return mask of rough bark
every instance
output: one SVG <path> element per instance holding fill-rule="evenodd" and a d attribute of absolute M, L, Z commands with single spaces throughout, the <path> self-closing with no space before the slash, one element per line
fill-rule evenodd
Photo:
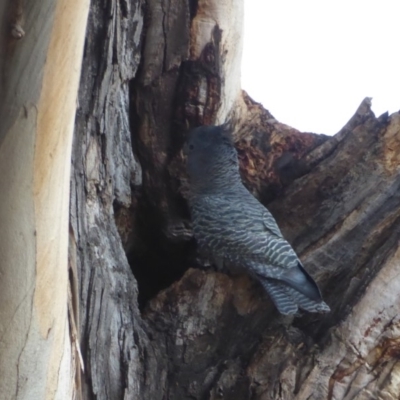
<path fill-rule="evenodd" d="M 240 90 L 241 25 L 242 1 L 126 0 L 91 1 L 83 63 L 80 59 L 88 2 L 44 1 L 33 4 L 22 1 L 0 3 L 1 60 L 0 143 L 0 274 L 0 394 L 7 399 L 57 398 L 110 399 L 397 399 L 400 395 L 399 329 L 400 277 L 398 273 L 400 228 L 400 114 L 373 116 L 369 99 L 364 100 L 350 122 L 334 137 L 302 133 L 275 120 L 272 115 Z M 186 200 L 187 187 L 182 146 L 188 127 L 225 122 L 231 126 L 238 150 L 244 182 L 274 214 L 283 231 L 321 287 L 332 312 L 327 315 L 304 315 L 293 318 L 280 317 L 261 288 L 247 276 L 218 274 L 197 256 Z M 82 69 L 73 144 L 71 140 L 80 65 Z M 71 194 L 67 186 L 72 147 Z M 66 217 L 70 193 L 70 228 Z"/>
<path fill-rule="evenodd" d="M 170 357 L 171 382 L 169 398 L 286 399 L 396 399 L 399 395 L 399 279 L 398 275 L 399 255 L 399 152 L 400 115 L 396 114 L 375 118 L 367 99 L 340 135 L 329 139 L 302 158 L 305 173 L 287 186 L 283 185 L 281 194 L 269 206 L 286 235 L 294 245 L 308 269 L 318 281 L 332 312 L 325 316 L 305 315 L 292 321 L 280 320 L 258 288 L 245 277 L 228 277 L 218 273 L 189 270 L 181 280 L 152 300 L 144 316 L 157 329 L 160 339 Z M 278 181 L 281 173 L 275 170 L 273 174 Z M 255 163 L 248 150 L 249 163 Z"/>
<path fill-rule="evenodd" d="M 172 0 L 125 3 L 111 0 L 106 3 L 92 2 L 87 35 L 73 153 L 71 219 L 79 281 L 81 343 L 85 363 L 84 398 L 111 399 L 125 398 L 158 399 L 396 399 L 399 394 L 398 329 L 399 279 L 397 275 L 399 231 L 399 115 L 374 117 L 367 98 L 349 123 L 334 137 L 299 132 L 275 120 L 272 115 L 239 89 L 242 2 L 217 2 Z M 195 252 L 186 202 L 187 186 L 181 149 L 187 127 L 228 121 L 232 127 L 241 162 L 243 177 L 250 190 L 269 206 L 283 230 L 319 284 L 333 311 L 328 315 L 305 315 L 291 319 L 279 317 L 263 291 L 246 276 L 232 276 L 191 268 L 202 265 Z"/>
<path fill-rule="evenodd" d="M 124 3 L 110 1 L 105 4 L 101 2 L 93 2 L 90 10 L 79 96 L 79 108 L 76 120 L 73 150 L 73 167 L 71 183 L 71 228 L 74 246 L 71 252 L 76 254 L 74 269 L 78 271 L 81 342 L 85 366 L 82 384 L 83 398 L 114 399 L 158 398 L 158 382 L 162 382 L 163 358 L 152 344 L 140 315 L 137 302 L 137 285 L 127 260 L 123 243 L 117 229 L 116 220 L 123 221 L 128 238 L 132 232 L 131 225 L 134 221 L 138 190 L 141 183 L 141 169 L 133 153 L 129 111 L 130 97 L 130 81 L 137 73 L 143 22 L 143 5 L 139 2 Z"/>
<path fill-rule="evenodd" d="M 0 171 L 0 355 L 0 398 L 5 399 L 57 399 L 74 398 L 76 391 L 74 380 L 77 364 L 77 348 L 69 325 L 68 304 L 68 214 L 71 147 L 80 69 L 88 8 L 88 1 L 51 1 L 29 2 L 17 0 L 0 2 Z"/>

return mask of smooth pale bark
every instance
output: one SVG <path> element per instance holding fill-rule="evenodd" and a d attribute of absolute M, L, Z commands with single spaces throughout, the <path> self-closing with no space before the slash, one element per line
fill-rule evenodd
<path fill-rule="evenodd" d="M 75 391 L 75 355 L 72 351 L 67 309 L 68 291 L 68 216 L 71 145 L 86 23 L 89 1 L 54 1 L 2 3 L 1 12 L 2 47 L 1 51 L 0 150 L 1 186 L 0 203 L 0 389 L 1 399 L 60 399 L 73 398 Z M 18 7 L 18 23 L 26 35 L 18 40 L 12 30 L 13 7 Z"/>

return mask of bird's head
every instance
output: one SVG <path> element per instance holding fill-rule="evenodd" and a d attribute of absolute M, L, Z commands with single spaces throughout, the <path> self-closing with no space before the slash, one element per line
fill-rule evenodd
<path fill-rule="evenodd" d="M 192 130 L 188 136 L 186 147 L 187 157 L 187 168 L 190 180 L 191 189 L 197 191 L 212 191 L 222 189 L 240 180 L 240 176 L 238 170 L 238 163 L 237 152 L 233 145 L 232 140 L 226 128 L 222 126 L 202 126 Z"/>

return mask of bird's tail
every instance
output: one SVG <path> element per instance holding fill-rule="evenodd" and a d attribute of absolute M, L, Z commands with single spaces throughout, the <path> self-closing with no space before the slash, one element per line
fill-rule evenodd
<path fill-rule="evenodd" d="M 295 314 L 298 310 L 299 307 L 309 312 L 325 313 L 330 311 L 329 307 L 322 299 L 317 301 L 309 298 L 295 289 L 280 281 L 269 279 L 262 279 L 261 282 L 263 286 L 266 290 L 280 313 L 286 315 Z"/>
<path fill-rule="evenodd" d="M 288 295 L 280 282 L 265 279 L 261 281 L 263 286 L 266 290 L 270 296 L 276 307 L 280 313 L 284 315 L 288 315 L 295 314 L 298 310 L 298 306 L 290 296 Z"/>

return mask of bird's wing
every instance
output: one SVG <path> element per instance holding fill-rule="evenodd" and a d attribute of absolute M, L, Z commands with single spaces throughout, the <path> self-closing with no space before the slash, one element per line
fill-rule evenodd
<path fill-rule="evenodd" d="M 329 306 L 321 299 L 317 300 L 313 300 L 289 286 L 285 286 L 284 289 L 294 302 L 296 304 L 301 308 L 309 312 L 313 312 L 326 313 L 330 311 Z"/>
<path fill-rule="evenodd" d="M 280 238 L 283 238 L 282 234 L 274 218 L 267 208 L 257 199 L 252 195 L 244 185 L 241 185 L 240 189 L 238 193 L 234 192 L 234 200 L 232 201 L 239 199 L 240 203 L 238 207 L 240 207 L 242 214 L 248 219 L 255 223 L 260 224 L 260 230 L 264 228 L 267 233 Z"/>
<path fill-rule="evenodd" d="M 317 301 L 309 298 L 303 294 L 279 281 L 273 280 L 265 279 L 260 282 L 267 291 L 278 310 L 281 314 L 286 315 L 294 314 L 298 311 L 298 307 L 310 312 L 314 312 L 325 313 L 330 311 L 329 306 L 321 299 Z"/>
<path fill-rule="evenodd" d="M 247 266 L 258 279 L 262 281 L 266 279 L 273 279 L 281 282 L 292 288 L 309 299 L 319 303 L 322 301 L 322 297 L 319 288 L 311 276 L 305 271 L 300 262 L 296 266 L 287 268 L 284 263 L 279 264 L 275 263 L 270 265 L 257 261 L 251 260 L 246 263 Z"/>
<path fill-rule="evenodd" d="M 285 286 L 281 283 L 277 281 L 273 281 L 265 279 L 261 281 L 261 283 L 268 293 L 280 313 L 284 315 L 291 315 L 295 314 L 298 310 L 298 305 L 294 302 L 292 298 L 287 292 Z"/>
<path fill-rule="evenodd" d="M 272 233 L 274 235 L 280 238 L 284 238 L 274 218 L 270 212 L 266 209 L 264 209 L 262 213 L 262 220 L 266 229 Z"/>

